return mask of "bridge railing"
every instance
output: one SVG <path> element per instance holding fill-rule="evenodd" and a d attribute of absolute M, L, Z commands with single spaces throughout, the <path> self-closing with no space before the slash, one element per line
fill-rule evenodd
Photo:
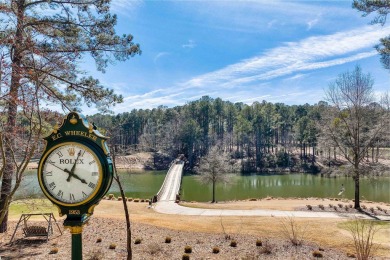
<path fill-rule="evenodd" d="M 170 165 L 168 172 L 161 187 L 160 188 L 157 194 L 157 201 L 159 201 L 166 188 L 167 184 L 167 180 L 170 173 L 171 175 L 171 170 L 174 164 L 175 160 L 171 162 Z"/>

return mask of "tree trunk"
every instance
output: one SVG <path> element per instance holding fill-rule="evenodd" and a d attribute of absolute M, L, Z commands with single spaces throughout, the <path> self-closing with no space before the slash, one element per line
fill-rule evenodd
<path fill-rule="evenodd" d="M 215 203 L 216 202 L 215 197 L 215 181 L 213 181 L 212 184 L 212 203 Z"/>
<path fill-rule="evenodd" d="M 379 157 L 379 143 L 376 148 L 376 158 L 375 162 L 378 163 Z"/>
<path fill-rule="evenodd" d="M 131 228 L 130 217 L 127 205 L 127 201 L 119 176 L 116 169 L 116 155 L 114 151 L 113 154 L 113 161 L 115 172 L 115 176 L 114 178 L 118 185 L 122 199 L 122 201 L 125 213 L 126 224 L 127 244 L 126 242 L 127 254 L 127 260 L 132 260 L 132 256 L 131 237 Z"/>
<path fill-rule="evenodd" d="M 312 165 L 314 165 L 315 161 L 315 147 L 313 144 L 312 149 Z"/>
<path fill-rule="evenodd" d="M 360 175 L 358 167 L 355 162 L 354 176 L 355 188 L 355 195 L 354 208 L 360 210 Z"/>
<path fill-rule="evenodd" d="M 16 125 L 17 103 L 19 86 L 21 77 L 20 75 L 21 57 L 23 37 L 22 24 L 24 17 L 24 0 L 21 0 L 17 2 L 18 13 L 17 11 L 17 27 L 15 36 L 16 38 L 16 43 L 14 43 L 14 55 L 12 58 L 12 69 L 11 82 L 8 105 L 7 122 L 5 130 L 6 135 L 4 144 L 6 145 L 5 154 L 6 159 L 4 167 L 4 171 L 2 181 L 0 200 L 0 212 L 5 212 L 5 214 L 0 225 L 0 233 L 3 233 L 7 231 L 9 199 L 9 196 L 11 192 L 12 184 L 12 179 L 15 169 L 12 158 L 13 157 L 12 146 L 13 145 L 12 138 L 7 138 L 15 131 Z"/>
<path fill-rule="evenodd" d="M 359 199 L 360 195 L 360 178 L 359 174 L 355 172 L 355 178 L 354 176 L 355 186 L 355 204 L 354 208 L 360 210 L 360 197 Z"/>
<path fill-rule="evenodd" d="M 127 205 L 127 201 L 121 184 L 118 173 L 114 173 L 116 174 L 116 176 L 115 180 L 117 181 L 120 191 L 122 199 L 124 209 L 125 213 L 126 224 L 127 244 L 126 242 L 127 254 L 127 260 L 132 260 L 132 256 L 131 237 L 131 231 L 130 218 Z"/>

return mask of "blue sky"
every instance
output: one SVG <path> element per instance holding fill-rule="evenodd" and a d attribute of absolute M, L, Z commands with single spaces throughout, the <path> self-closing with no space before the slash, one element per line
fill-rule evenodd
<path fill-rule="evenodd" d="M 370 73 L 375 81 L 374 89 L 377 94 L 390 90 L 390 73 L 383 68 L 374 46 L 378 43 L 380 38 L 390 34 L 390 24 L 382 25 L 369 25 L 374 16 L 362 17 L 360 13 L 350 7 L 353 1 L 136 1 L 113 0 L 113 12 L 118 15 L 117 33 L 131 33 L 134 37 L 134 42 L 141 44 L 142 54 L 124 62 L 118 62 L 110 66 L 105 74 L 96 72 L 94 64 L 87 58 L 82 66 L 99 79 L 106 86 L 123 95 L 125 102 L 116 106 L 114 110 L 118 113 L 138 109 L 152 108 L 162 105 L 170 107 L 181 105 L 206 95 L 214 98 L 219 97 L 226 100 L 251 104 L 255 101 L 282 102 L 288 104 L 313 104 L 324 99 L 324 90 L 340 73 L 353 70 L 356 65 L 360 65 L 365 73 Z M 82 111 L 87 114 L 96 113 L 95 109 L 89 108 Z"/>

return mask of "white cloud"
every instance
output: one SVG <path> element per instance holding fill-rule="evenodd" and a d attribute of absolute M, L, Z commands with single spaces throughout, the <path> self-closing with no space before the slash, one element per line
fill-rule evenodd
<path fill-rule="evenodd" d="M 376 51 L 373 48 L 380 38 L 390 34 L 390 27 L 367 26 L 362 28 L 341 32 L 329 35 L 310 37 L 297 42 L 290 42 L 269 50 L 261 55 L 233 64 L 219 70 L 198 76 L 182 84 L 183 88 L 193 88 L 206 87 L 211 85 L 223 87 L 230 87 L 234 85 L 238 86 L 259 81 L 269 80 L 299 72 L 324 68 L 359 60 L 376 55 Z"/>
<path fill-rule="evenodd" d="M 195 41 L 194 41 L 190 39 L 187 43 L 182 45 L 182 49 L 183 48 L 187 49 L 185 48 L 191 49 L 196 47 L 196 45 Z"/>

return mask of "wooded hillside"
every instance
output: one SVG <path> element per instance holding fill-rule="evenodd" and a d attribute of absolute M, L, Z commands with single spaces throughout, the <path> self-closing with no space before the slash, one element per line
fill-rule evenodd
<path fill-rule="evenodd" d="M 161 106 L 153 109 L 141 109 L 119 114 L 114 116 L 98 114 L 89 117 L 95 124 L 103 129 L 116 129 L 110 141 L 115 147 L 117 153 L 125 155 L 143 151 L 166 153 L 173 157 L 183 153 L 189 162 L 188 167 L 193 168 L 199 161 L 200 157 L 206 155 L 211 147 L 215 145 L 222 146 L 224 151 L 230 153 L 231 158 L 241 162 L 243 172 L 261 171 L 271 168 L 277 168 L 314 171 L 318 170 L 316 160 L 321 160 L 321 164 L 331 165 L 337 163 L 339 151 L 336 144 L 326 137 L 323 119 L 330 113 L 333 107 L 323 101 L 313 105 L 306 104 L 289 106 L 282 103 L 273 104 L 265 101 L 255 102 L 251 105 L 240 103 L 234 103 L 204 96 L 199 100 L 187 103 L 186 105 L 169 108 Z M 387 134 L 375 139 L 366 153 L 367 162 L 377 162 L 385 148 L 389 146 L 389 127 L 387 127 Z M 376 117 L 372 116 L 369 120 L 380 120 L 380 114 L 388 112 L 386 108 L 377 103 L 371 103 L 367 110 L 375 108 Z"/>

